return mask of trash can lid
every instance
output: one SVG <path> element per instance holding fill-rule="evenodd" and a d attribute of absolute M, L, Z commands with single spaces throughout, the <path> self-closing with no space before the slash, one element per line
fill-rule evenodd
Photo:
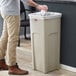
<path fill-rule="evenodd" d="M 46 13 L 42 12 L 37 12 L 29 14 L 30 20 L 31 18 L 34 19 L 48 19 L 57 18 L 62 16 L 62 14 L 57 12 L 44 12 Z"/>

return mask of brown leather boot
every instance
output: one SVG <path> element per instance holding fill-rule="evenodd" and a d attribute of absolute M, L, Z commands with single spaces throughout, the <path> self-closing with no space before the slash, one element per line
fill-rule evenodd
<path fill-rule="evenodd" d="M 8 73 L 12 75 L 27 75 L 28 73 L 28 71 L 21 70 L 18 66 L 16 62 L 16 65 L 13 66 L 9 66 L 9 71 L 8 69 L 9 72 Z"/>
<path fill-rule="evenodd" d="M 0 60 L 0 70 L 8 70 L 8 67 L 5 62 L 5 59 L 1 59 L 3 60 Z"/>

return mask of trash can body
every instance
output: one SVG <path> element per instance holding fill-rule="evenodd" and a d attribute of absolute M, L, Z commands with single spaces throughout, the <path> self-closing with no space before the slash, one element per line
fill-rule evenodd
<path fill-rule="evenodd" d="M 52 16 L 52 13 L 50 17 L 49 16 L 45 17 L 41 16 L 43 17 L 36 17 L 36 15 L 34 15 L 30 14 L 30 24 L 31 28 L 30 26 L 31 30 L 31 43 L 33 54 L 32 53 L 33 57 L 33 69 L 43 72 L 44 73 L 48 73 L 46 72 L 52 71 L 56 69 L 59 69 L 60 63 L 60 28 L 61 18 L 61 14 L 55 15 L 57 16 Z"/>

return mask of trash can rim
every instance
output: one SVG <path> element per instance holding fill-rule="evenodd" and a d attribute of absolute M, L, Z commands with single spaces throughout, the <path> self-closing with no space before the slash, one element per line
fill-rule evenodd
<path fill-rule="evenodd" d="M 56 12 L 46 12 L 45 15 L 42 15 L 41 12 L 37 12 L 29 14 L 29 18 L 32 19 L 46 19 L 59 18 L 60 17 L 61 19 L 62 13 Z"/>

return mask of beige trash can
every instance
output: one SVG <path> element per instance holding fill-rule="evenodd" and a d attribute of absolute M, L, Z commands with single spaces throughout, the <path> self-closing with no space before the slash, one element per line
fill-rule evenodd
<path fill-rule="evenodd" d="M 59 69 L 60 65 L 60 33 L 61 17 L 62 14 L 61 13 L 53 12 L 47 12 L 43 15 L 42 13 L 38 12 L 36 13 L 29 14 L 30 20 L 31 37 L 31 47 L 33 52 L 32 56 L 33 58 L 33 62 L 32 60 L 33 64 L 33 69 L 40 71 L 44 73 L 47 73 L 54 70 Z"/>

